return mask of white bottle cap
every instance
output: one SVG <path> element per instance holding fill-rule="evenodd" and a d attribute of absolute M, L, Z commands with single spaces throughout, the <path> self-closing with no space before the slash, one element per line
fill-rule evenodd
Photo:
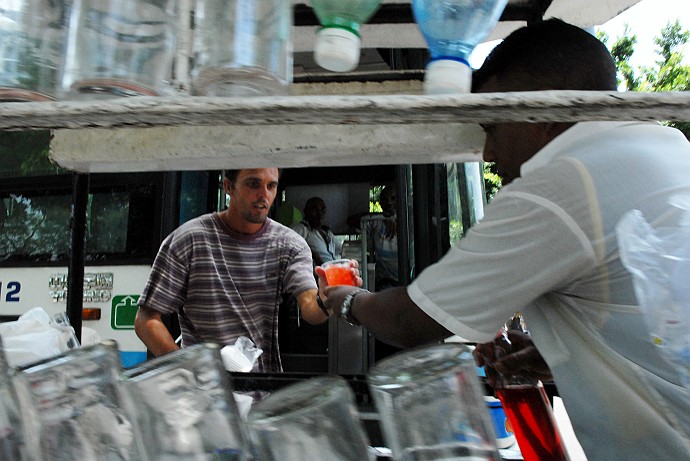
<path fill-rule="evenodd" d="M 314 51 L 315 60 L 318 65 L 326 69 L 337 72 L 347 72 L 355 69 L 359 63 L 361 39 L 354 33 L 344 29 L 332 27 L 327 27 L 319 30 L 316 35 L 316 43 Z"/>
<path fill-rule="evenodd" d="M 439 59 L 429 63 L 426 68 L 424 82 L 424 89 L 426 94 L 470 93 L 471 89 L 471 84 L 472 70 L 470 66 L 463 62 L 447 59 Z"/>

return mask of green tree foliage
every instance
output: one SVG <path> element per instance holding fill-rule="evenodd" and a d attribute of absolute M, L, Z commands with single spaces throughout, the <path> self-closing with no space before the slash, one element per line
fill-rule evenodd
<path fill-rule="evenodd" d="M 50 131 L 46 130 L 39 131 L 0 131 L 0 170 L 0 177 L 14 177 L 44 175 L 66 172 L 50 161 L 49 156 Z"/>
<path fill-rule="evenodd" d="M 619 88 L 630 91 L 654 92 L 659 91 L 690 91 L 690 66 L 683 64 L 683 48 L 690 40 L 690 31 L 682 29 L 681 23 L 677 20 L 673 23 L 669 22 L 654 39 L 657 54 L 659 58 L 650 66 L 639 66 L 635 68 L 629 63 L 638 42 L 637 36 L 632 32 L 626 23 L 623 36 L 618 38 L 611 44 L 609 35 L 602 31 L 597 31 L 597 37 L 608 46 L 617 66 Z M 667 125 L 679 128 L 690 140 L 690 122 L 668 122 Z"/>
<path fill-rule="evenodd" d="M 496 169 L 496 165 L 493 163 L 483 163 L 483 175 L 486 198 L 487 203 L 491 201 L 502 185 L 501 177 L 497 174 Z"/>

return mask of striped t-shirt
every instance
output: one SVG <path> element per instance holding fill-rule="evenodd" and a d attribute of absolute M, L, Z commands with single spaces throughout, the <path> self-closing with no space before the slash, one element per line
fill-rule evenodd
<path fill-rule="evenodd" d="M 221 345 L 233 344 L 240 335 L 250 338 L 263 352 L 252 371 L 273 372 L 282 371 L 278 345 L 278 309 L 284 292 L 296 296 L 309 289 L 316 289 L 310 248 L 297 233 L 269 218 L 259 232 L 249 235 L 238 234 L 225 225 L 217 212 L 198 217 L 182 225 L 165 239 L 156 258 L 146 287 L 138 304 L 163 313 L 178 313 L 184 347 L 200 342 L 214 342 Z"/>

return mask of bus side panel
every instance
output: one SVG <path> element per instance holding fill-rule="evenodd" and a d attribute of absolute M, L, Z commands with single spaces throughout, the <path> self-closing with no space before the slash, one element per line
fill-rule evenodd
<path fill-rule="evenodd" d="M 100 309 L 100 319 L 96 320 L 83 319 L 82 339 L 87 339 L 88 329 L 94 330 L 101 339 L 114 339 L 118 343 L 124 367 L 130 367 L 146 360 L 146 348 L 134 333 L 134 318 L 137 308 L 137 301 L 146 283 L 150 270 L 150 266 L 97 266 L 85 267 L 84 309 L 94 309 L 96 314 Z M 18 316 L 35 307 L 41 307 L 50 315 L 66 311 L 67 267 L 8 268 L 3 266 L 0 270 L 0 315 L 6 318 L 10 316 Z"/>

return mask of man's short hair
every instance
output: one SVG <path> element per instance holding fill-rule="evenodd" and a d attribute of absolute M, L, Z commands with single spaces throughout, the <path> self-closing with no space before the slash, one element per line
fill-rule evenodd
<path fill-rule="evenodd" d="M 230 182 L 234 184 L 241 169 L 233 169 L 231 170 L 224 170 L 224 177 L 228 179 Z"/>
<path fill-rule="evenodd" d="M 522 91 L 551 89 L 558 90 L 617 90 L 616 68 L 613 58 L 604 44 L 587 31 L 557 19 L 549 19 L 517 30 L 512 33 L 488 55 L 483 65 L 473 74 L 473 93 L 479 89 L 494 76 L 500 81 L 502 87 L 506 86 L 509 91 Z"/>
<path fill-rule="evenodd" d="M 228 170 L 223 170 L 223 174 L 225 178 L 227 178 L 234 185 L 239 174 L 242 169 L 230 169 Z M 278 174 L 279 178 L 280 178 L 282 171 L 282 169 L 278 168 Z"/>

